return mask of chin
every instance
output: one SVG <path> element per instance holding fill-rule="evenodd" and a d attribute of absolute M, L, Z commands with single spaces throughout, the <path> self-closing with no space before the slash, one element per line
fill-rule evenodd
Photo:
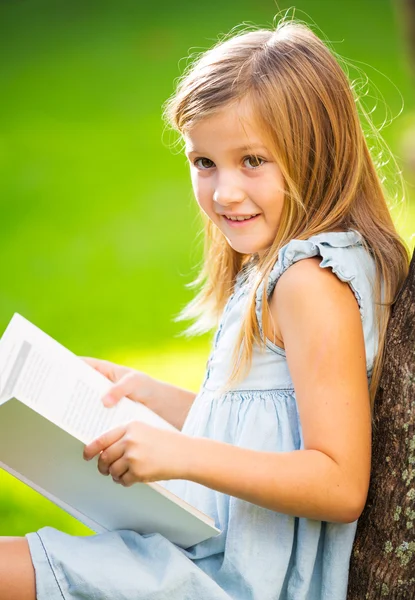
<path fill-rule="evenodd" d="M 231 247 L 237 252 L 244 255 L 251 255 L 263 252 L 264 250 L 256 245 L 240 244 L 241 245 L 234 244 L 230 244 Z"/>
<path fill-rule="evenodd" d="M 235 240 L 231 240 L 228 238 L 226 238 L 230 247 L 237 252 L 241 254 L 256 254 L 264 252 L 265 248 L 264 248 L 259 244 L 251 243 L 253 244 L 245 243 L 235 243 Z"/>

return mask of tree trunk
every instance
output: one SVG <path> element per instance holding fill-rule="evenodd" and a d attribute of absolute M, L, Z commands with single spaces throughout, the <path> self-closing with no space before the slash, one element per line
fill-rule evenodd
<path fill-rule="evenodd" d="M 410 59 L 412 59 L 412 64 L 415 64 L 415 0 L 399 0 L 399 6 L 402 10 L 403 23 L 403 27 L 405 30 L 405 36 L 409 46 Z"/>
<path fill-rule="evenodd" d="M 367 503 L 359 521 L 351 558 L 347 600 L 415 600 L 415 350 L 415 255 L 414 251 L 408 276 L 393 308 L 386 335 L 386 355 L 379 387 L 375 400 L 373 420 L 373 447 L 371 479 Z"/>

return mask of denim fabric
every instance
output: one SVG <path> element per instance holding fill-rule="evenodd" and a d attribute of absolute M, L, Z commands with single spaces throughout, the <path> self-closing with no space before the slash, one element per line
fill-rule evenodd
<path fill-rule="evenodd" d="M 317 521 L 278 513 L 184 480 L 161 482 L 173 492 L 215 519 L 220 535 L 183 551 L 159 535 L 142 536 L 130 531 L 111 532 L 86 538 L 71 536 L 48 527 L 27 535 L 36 572 L 38 600 L 72 599 L 153 600 L 346 600 L 350 555 L 358 521 L 347 524 Z M 290 377 L 284 350 L 267 341 L 265 353 L 255 348 L 250 372 L 242 382 L 227 392 L 219 393 L 229 374 L 231 353 L 248 297 L 248 284 L 241 275 L 225 308 L 214 342 L 203 385 L 192 406 L 183 428 L 185 434 L 206 437 L 261 451 L 287 452 L 304 448 L 304 444 L 294 388 Z M 320 234 L 303 241 L 293 240 L 282 248 L 268 282 L 267 293 L 271 294 L 279 277 L 291 264 L 308 257 L 321 255 L 321 268 L 330 268 L 341 280 L 349 283 L 359 304 L 365 339 L 368 383 L 377 349 L 377 337 L 374 324 L 373 284 L 375 273 L 374 260 L 362 246 L 360 233 L 352 231 Z M 260 288 L 255 301 L 258 320 L 262 310 Z"/>

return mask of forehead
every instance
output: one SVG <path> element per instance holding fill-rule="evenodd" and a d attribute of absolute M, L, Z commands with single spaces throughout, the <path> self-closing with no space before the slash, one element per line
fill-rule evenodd
<path fill-rule="evenodd" d="M 249 107 L 246 103 L 241 102 L 222 108 L 212 115 L 200 119 L 190 127 L 186 131 L 183 135 L 185 143 L 185 150 L 187 154 L 192 152 L 215 148 L 223 150 L 236 151 L 248 150 L 255 147 L 266 147 L 265 141 Z"/>

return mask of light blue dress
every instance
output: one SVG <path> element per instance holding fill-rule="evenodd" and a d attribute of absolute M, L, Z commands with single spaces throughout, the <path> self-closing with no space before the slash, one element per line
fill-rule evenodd
<path fill-rule="evenodd" d="M 86 599 L 105 600 L 345 600 L 350 556 L 358 521 L 346 524 L 299 518 L 275 512 L 188 481 L 176 480 L 164 483 L 169 489 L 215 519 L 220 535 L 183 551 L 159 534 L 143 536 L 130 531 L 113 532 L 87 537 L 69 536 L 50 527 L 27 535 L 35 569 L 38 600 Z M 226 306 L 216 334 L 203 385 L 192 406 L 183 428 L 185 434 L 206 437 L 261 451 L 287 452 L 304 448 L 296 398 L 284 351 L 268 341 L 265 353 L 255 348 L 251 370 L 246 378 L 229 392 L 221 395 L 217 391 L 225 382 L 229 373 L 231 353 L 247 298 L 247 284 L 242 273 Z M 321 268 L 330 268 L 341 280 L 349 283 L 359 304 L 365 338 L 368 379 L 369 383 L 377 348 L 377 336 L 375 332 L 373 289 L 375 267 L 373 259 L 361 244 L 361 235 L 355 230 L 319 234 L 304 241 L 292 240 L 281 249 L 268 283 L 268 295 L 272 292 L 278 279 L 287 268 L 298 260 L 321 255 Z M 257 298 L 257 317 L 262 312 L 260 288 Z"/>

